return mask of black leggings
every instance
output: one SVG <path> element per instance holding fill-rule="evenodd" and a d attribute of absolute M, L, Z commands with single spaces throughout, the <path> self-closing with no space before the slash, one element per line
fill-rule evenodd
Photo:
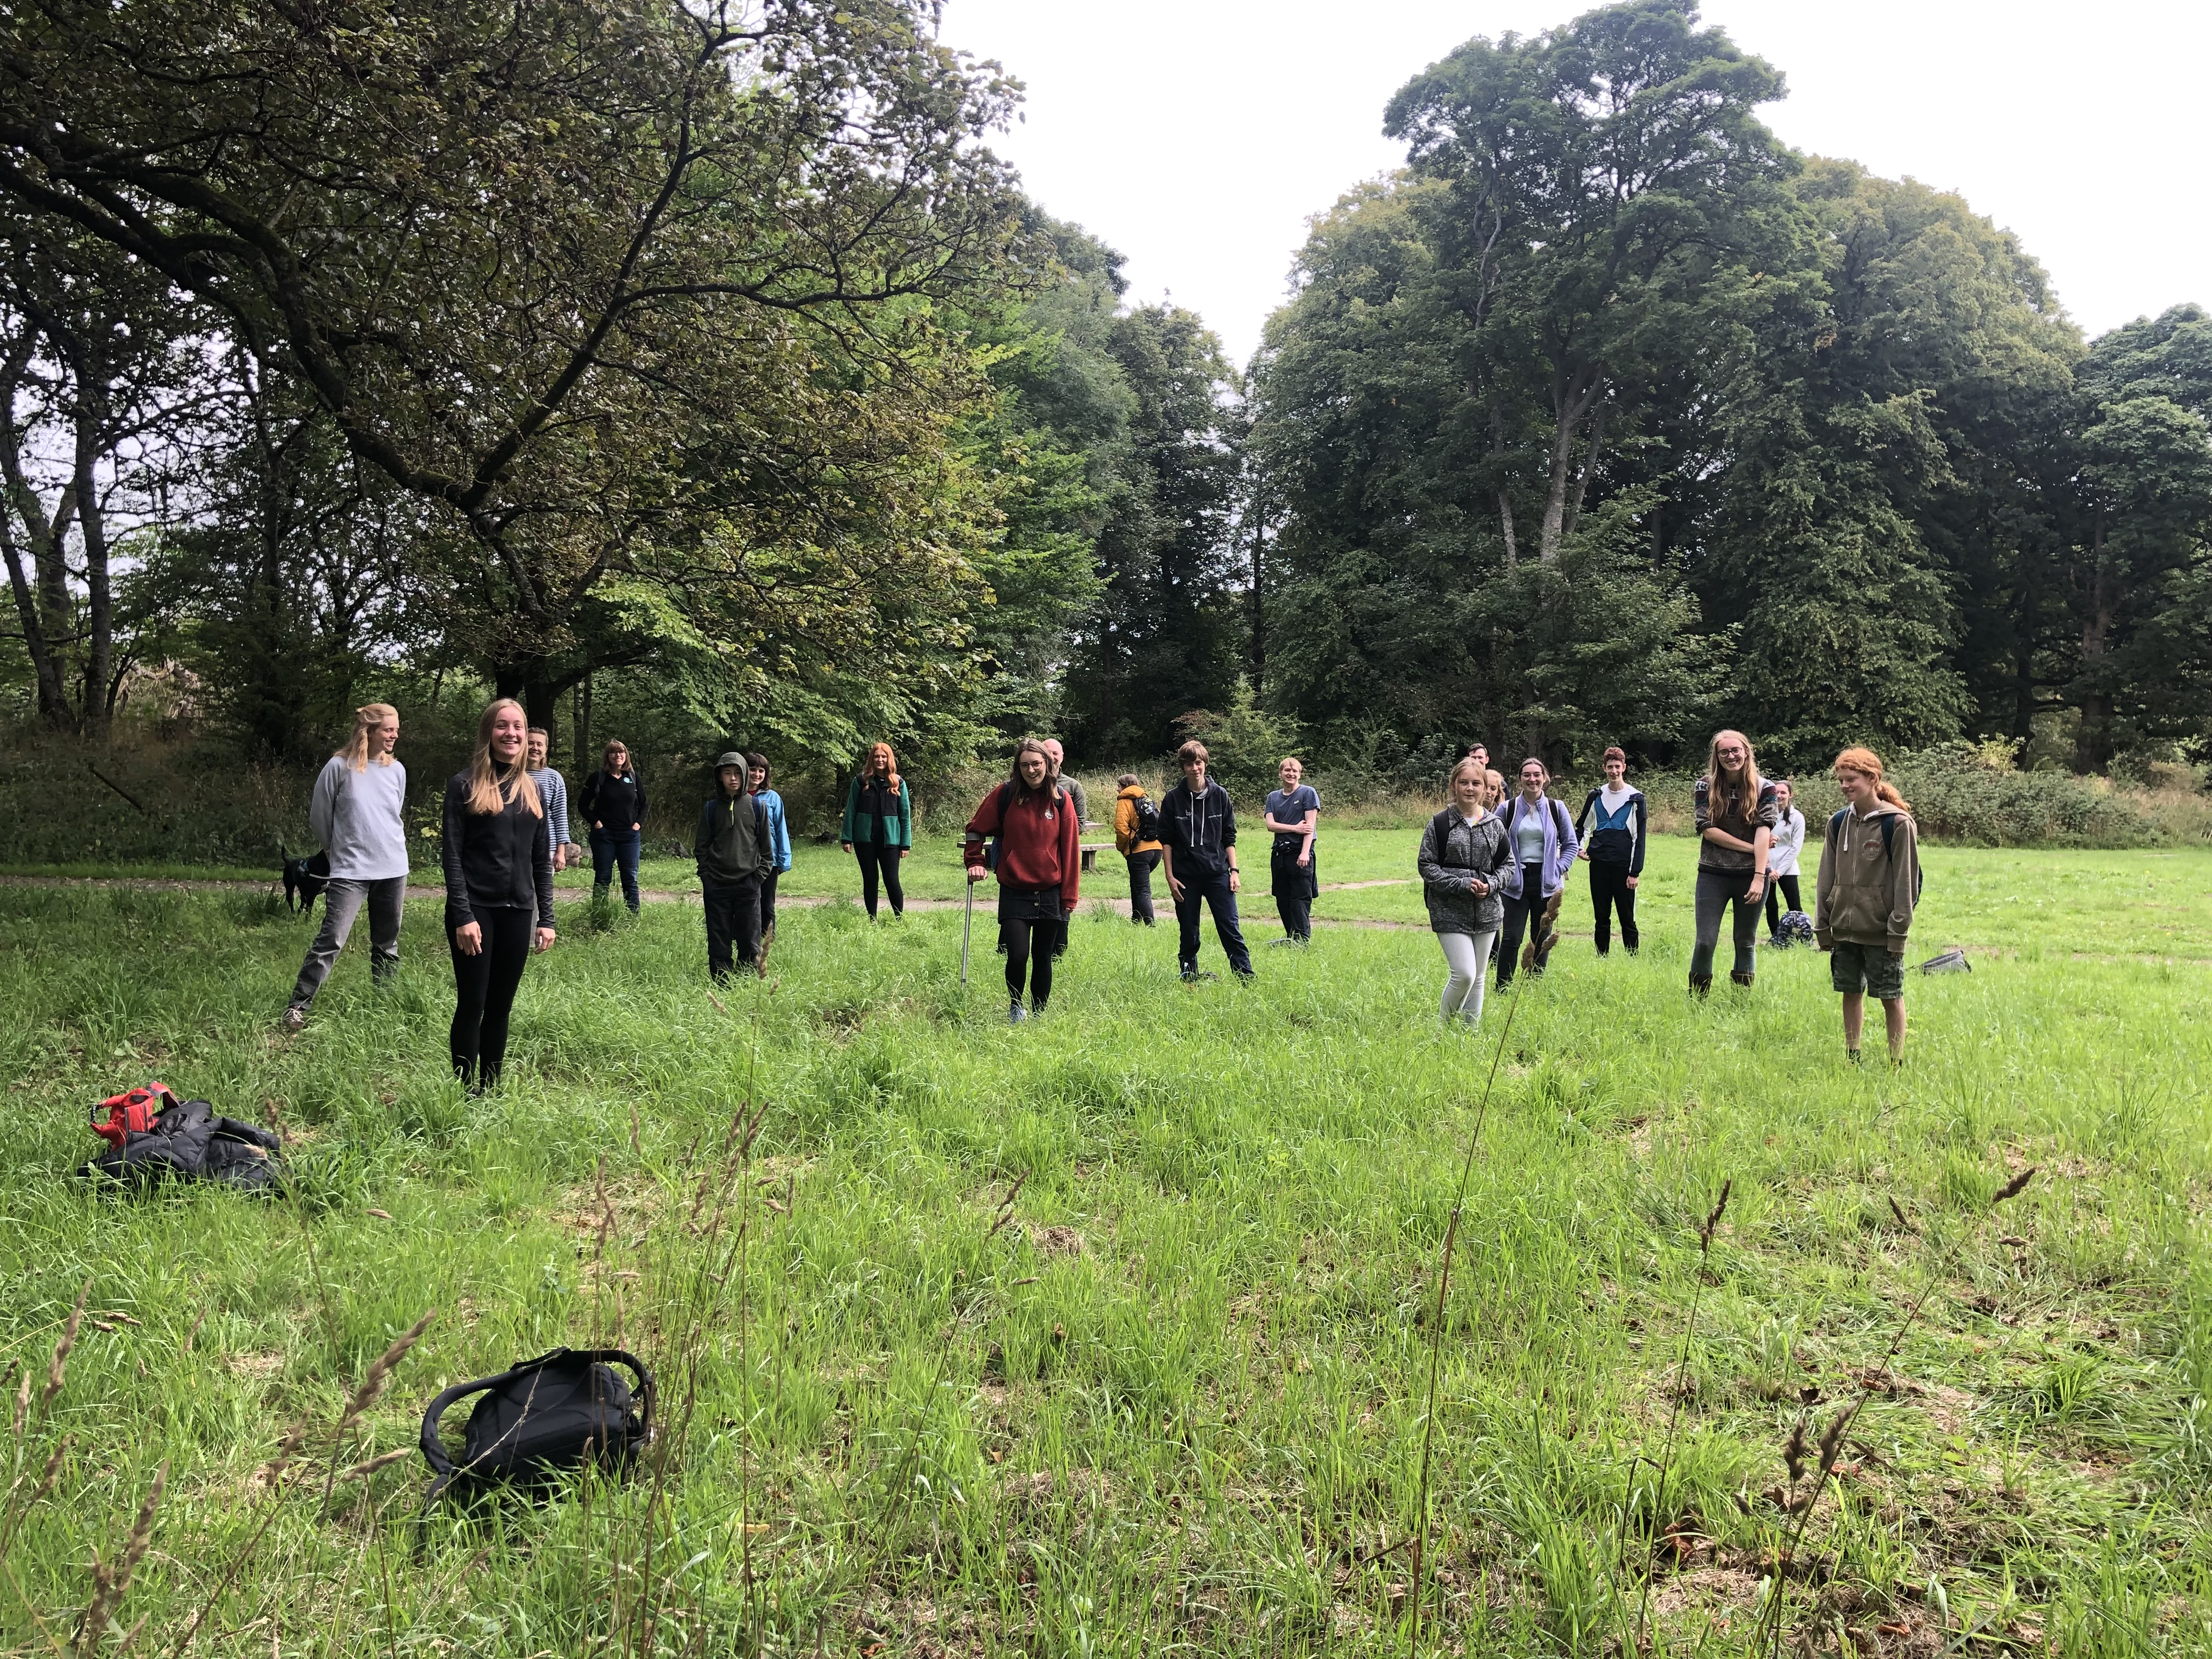
<path fill-rule="evenodd" d="M 1786 897 L 1788 911 L 1802 911 L 1799 878 L 1795 872 L 1770 878 L 1765 903 L 1765 909 L 1770 934 L 1778 931 L 1782 908 L 1778 897 Z"/>
<path fill-rule="evenodd" d="M 775 920 L 775 907 L 776 887 L 781 872 L 770 871 L 763 877 L 760 902 L 760 921 L 763 937 L 774 928 Z"/>
<path fill-rule="evenodd" d="M 1012 998 L 1018 1003 L 1022 997 L 1026 969 L 1031 1012 L 1042 1012 L 1051 994 L 1055 945 L 1062 935 L 1065 923 L 1055 920 L 1022 921 L 1003 918 L 1000 924 L 1001 945 L 1006 957 L 1006 980 Z"/>
<path fill-rule="evenodd" d="M 878 914 L 879 872 L 882 886 L 895 915 L 902 915 L 903 895 L 899 873 L 902 849 L 893 846 L 859 842 L 854 845 L 862 873 L 865 906 L 871 919 Z"/>
<path fill-rule="evenodd" d="M 1589 862 L 1589 884 L 1595 915 L 1595 948 L 1599 956 L 1610 952 L 1613 909 L 1618 908 L 1623 945 L 1630 953 L 1638 951 L 1639 935 L 1635 918 L 1635 890 L 1628 886 L 1628 866 L 1591 859 Z"/>
<path fill-rule="evenodd" d="M 1718 872 L 1701 868 L 1698 872 L 1694 891 L 1695 938 L 1690 970 L 1691 982 L 1699 986 L 1710 984 L 1722 927 L 1729 908 L 1733 905 L 1734 976 L 1747 981 L 1754 971 L 1759 906 L 1747 898 L 1751 872 Z"/>
<path fill-rule="evenodd" d="M 525 908 L 477 907 L 473 914 L 482 931 L 481 949 L 473 956 L 460 951 L 450 916 L 447 928 L 456 981 L 457 1004 L 448 1042 L 453 1071 L 465 1082 L 489 1088 L 497 1083 L 502 1068 L 511 1007 L 531 952 L 536 923 L 533 911 Z"/>

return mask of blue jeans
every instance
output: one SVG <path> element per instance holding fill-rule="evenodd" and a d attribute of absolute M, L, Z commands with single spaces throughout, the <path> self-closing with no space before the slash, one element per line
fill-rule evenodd
<path fill-rule="evenodd" d="M 614 870 L 619 866 L 625 902 L 634 915 L 641 908 L 638 877 L 641 838 L 640 831 L 619 831 L 594 828 L 590 833 L 595 889 L 604 890 L 611 884 Z"/>
<path fill-rule="evenodd" d="M 1253 973 L 1252 961 L 1240 929 L 1237 896 L 1231 888 L 1228 871 L 1212 875 L 1198 875 L 1181 879 L 1182 896 L 1175 905 L 1180 931 L 1179 956 L 1182 972 L 1195 972 L 1199 949 L 1201 904 L 1211 910 L 1218 936 L 1233 972 L 1248 976 Z"/>

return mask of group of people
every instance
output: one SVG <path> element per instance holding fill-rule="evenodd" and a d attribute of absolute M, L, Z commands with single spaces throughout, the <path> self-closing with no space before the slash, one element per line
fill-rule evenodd
<path fill-rule="evenodd" d="M 1846 805 L 1828 823 L 1810 923 L 1802 914 L 1797 862 L 1808 833 L 1787 781 L 1762 777 L 1750 738 L 1731 729 L 1715 735 L 1694 793 L 1698 857 L 1689 988 L 1710 992 L 1723 923 L 1733 911 L 1731 981 L 1753 985 L 1761 906 L 1778 939 L 1802 928 L 1830 954 L 1850 1059 L 1858 1060 L 1867 994 L 1882 1002 L 1892 1059 L 1901 1058 L 1905 1032 L 1902 961 L 1920 882 L 1915 823 L 1872 750 L 1848 747 L 1833 764 Z M 1447 971 L 1439 1011 L 1446 1023 L 1479 1024 L 1486 986 L 1545 970 L 1573 866 L 1588 863 L 1596 954 L 1609 954 L 1615 916 L 1626 950 L 1638 950 L 1636 895 L 1644 866 L 1648 807 L 1618 747 L 1604 751 L 1601 782 L 1571 816 L 1540 758 L 1524 760 L 1512 795 L 1479 744 L 1450 772 L 1448 805 L 1425 826 L 1414 860 Z M 510 1011 L 530 956 L 554 945 L 553 873 L 575 860 L 565 780 L 547 764 L 547 736 L 511 698 L 483 711 L 470 765 L 447 781 L 441 828 L 446 924 L 457 990 L 449 1051 L 455 1074 L 475 1091 L 495 1085 L 503 1064 Z M 982 799 L 966 825 L 963 859 L 970 884 L 995 873 L 1010 1021 L 1044 1011 L 1080 891 L 1085 800 L 1058 744 L 1028 738 L 1017 747 L 1009 776 Z M 324 922 L 303 963 L 283 1022 L 298 1030 L 362 910 L 370 914 L 372 981 L 382 983 L 396 966 L 408 865 L 397 710 L 378 702 L 358 708 L 353 736 L 318 775 L 309 817 L 331 866 Z M 1119 778 L 1113 829 L 1127 870 L 1133 921 L 1154 926 L 1153 872 L 1164 875 L 1178 921 L 1178 969 L 1187 982 L 1214 977 L 1200 967 L 1202 921 L 1208 913 L 1231 972 L 1248 980 L 1255 972 L 1237 909 L 1242 882 L 1234 802 L 1210 770 L 1207 745 L 1193 739 L 1176 753 L 1182 780 L 1155 803 L 1133 773 Z M 709 974 L 719 983 L 740 969 L 763 974 L 775 933 L 776 881 L 792 865 L 789 825 L 764 756 L 732 750 L 718 757 L 716 793 L 702 803 L 692 847 L 704 903 Z M 883 897 L 903 914 L 899 866 L 912 850 L 913 798 L 890 744 L 875 744 L 848 787 L 839 840 L 860 861 L 870 918 Z M 1310 942 L 1321 802 L 1297 757 L 1285 757 L 1264 807 L 1271 885 L 1287 947 Z M 595 899 L 619 876 L 633 911 L 647 797 L 623 744 L 612 741 L 579 795 L 592 847 Z"/>
<path fill-rule="evenodd" d="M 441 838 L 447 933 L 457 989 L 448 1048 L 454 1073 L 474 1092 L 495 1086 L 502 1070 L 511 1009 L 530 957 L 554 945 L 553 874 L 579 860 L 569 826 L 567 781 L 547 764 L 548 733 L 530 726 L 521 703 L 501 697 L 482 712 L 470 764 L 447 781 Z M 397 966 L 409 861 L 404 817 L 406 770 L 395 757 L 400 717 L 391 705 L 373 702 L 356 710 L 353 737 L 320 770 L 310 800 L 309 822 L 330 862 L 323 925 L 307 951 L 282 1021 L 286 1030 L 299 1031 L 363 908 L 370 915 L 372 983 L 382 984 Z M 769 787 L 769 766 L 763 756 L 729 752 L 717 762 L 718 795 L 703 804 L 694 853 L 705 897 L 710 973 L 720 981 L 738 961 L 761 972 L 775 932 L 776 879 L 791 867 L 791 844 L 781 797 Z M 595 901 L 605 899 L 617 871 L 631 911 L 640 905 L 637 874 L 647 798 L 624 744 L 611 740 L 579 795 L 592 855 Z"/>
<path fill-rule="evenodd" d="M 1828 823 L 1811 919 L 1803 916 L 1797 864 L 1808 834 L 1790 781 L 1761 777 L 1751 739 L 1729 729 L 1715 735 L 1694 793 L 1694 829 L 1699 842 L 1688 988 L 1700 998 L 1711 992 L 1723 921 L 1732 920 L 1731 982 L 1747 989 L 1754 983 L 1761 902 L 1777 943 L 1802 934 L 1830 954 L 1832 985 L 1841 996 L 1847 1056 L 1860 1060 L 1866 995 L 1882 1003 L 1892 1060 L 1901 1060 L 1906 1031 L 1902 962 L 1921 883 L 1916 829 L 1905 800 L 1885 778 L 1881 757 L 1863 745 L 1844 749 L 1832 768 L 1846 804 Z M 1588 862 L 1596 954 L 1608 955 L 1616 912 L 1625 949 L 1633 954 L 1640 943 L 1634 902 L 1644 862 L 1647 801 L 1626 780 L 1626 755 L 1616 746 L 1603 753 L 1603 777 L 1571 822 L 1564 803 L 1547 795 L 1549 771 L 1537 757 L 1522 763 L 1517 793 L 1506 802 L 1504 780 L 1478 744 L 1449 776 L 1451 801 L 1425 829 L 1416 859 L 1431 924 L 1447 962 L 1440 1013 L 1446 1022 L 1479 1023 L 1490 963 L 1502 990 L 1521 969 L 1540 974 L 1559 937 L 1556 923 L 1574 863 Z"/>

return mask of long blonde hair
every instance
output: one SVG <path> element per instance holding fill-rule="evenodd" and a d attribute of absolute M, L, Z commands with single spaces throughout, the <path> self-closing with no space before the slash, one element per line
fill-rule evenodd
<path fill-rule="evenodd" d="M 1885 781 L 1883 763 L 1875 752 L 1865 746 L 1851 746 L 1842 750 L 1832 763 L 1832 769 L 1850 769 L 1869 777 L 1873 781 L 1877 798 L 1883 802 L 1901 811 L 1910 812 L 1910 805 L 1894 786 Z"/>
<path fill-rule="evenodd" d="M 1705 776 L 1709 787 L 1709 810 L 1716 823 L 1723 817 L 1747 821 L 1756 809 L 1763 781 L 1758 771 L 1754 746 L 1746 734 L 1732 729 L 1723 729 L 1715 734 L 1709 747 Z M 1739 800 L 1734 786 L 1726 781 L 1718 752 L 1723 741 L 1732 738 L 1742 744 L 1744 753 L 1742 795 Z"/>
<path fill-rule="evenodd" d="M 520 702 L 510 698 L 496 698 L 480 714 L 475 747 L 470 765 L 467 809 L 473 815 L 499 814 L 512 801 L 519 800 L 531 815 L 544 817 L 544 810 L 536 786 L 528 771 L 526 736 L 523 752 L 518 755 L 514 769 L 502 775 L 491 753 L 490 745 L 495 720 L 501 710 L 513 709 L 524 716 L 526 734 L 527 717 Z"/>
<path fill-rule="evenodd" d="M 393 706 L 380 702 L 356 708 L 355 729 L 349 742 L 335 754 L 335 757 L 344 759 L 353 771 L 364 772 L 368 763 L 369 732 L 388 720 L 397 721 L 399 713 Z M 379 765 L 392 764 L 392 754 L 388 750 L 377 757 Z"/>

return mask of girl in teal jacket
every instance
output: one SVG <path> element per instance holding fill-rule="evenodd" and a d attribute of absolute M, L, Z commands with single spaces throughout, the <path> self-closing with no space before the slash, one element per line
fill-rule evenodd
<path fill-rule="evenodd" d="M 846 851 L 855 853 L 860 863 L 866 908 L 872 920 L 877 915 L 879 878 L 896 917 L 902 915 L 903 896 L 898 866 L 911 848 L 912 799 L 888 743 L 873 744 L 860 772 L 851 781 L 841 829 L 841 844 Z"/>

